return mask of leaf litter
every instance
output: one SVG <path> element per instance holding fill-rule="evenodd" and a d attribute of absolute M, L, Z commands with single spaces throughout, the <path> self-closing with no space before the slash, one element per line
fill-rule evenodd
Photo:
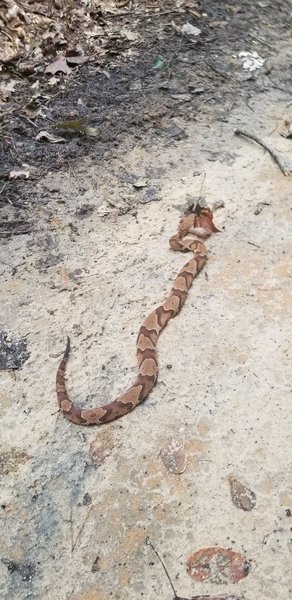
<path fill-rule="evenodd" d="M 114 446 L 112 441 L 106 437 L 102 438 L 98 435 L 90 442 L 89 452 L 89 456 L 91 460 L 97 467 L 101 466 L 110 455 L 112 451 Z"/>
<path fill-rule="evenodd" d="M 209 581 L 207 582 L 217 584 L 226 583 L 235 583 L 249 574 L 251 566 L 249 561 L 243 555 L 228 549 L 217 547 L 210 547 L 201 549 L 191 554 L 187 560 L 187 572 L 192 578 L 202 582 Z"/>
<path fill-rule="evenodd" d="M 96 137 L 98 134 L 98 129 L 89 126 L 85 123 L 84 119 L 76 119 L 72 120 L 65 121 L 59 122 L 58 122 L 53 126 L 57 129 L 69 130 L 69 131 L 86 135 L 93 137 Z"/>
<path fill-rule="evenodd" d="M 177 475 L 182 474 L 186 469 L 188 460 L 186 452 L 185 452 L 182 444 L 177 440 L 172 440 L 165 448 L 161 449 L 160 454 L 161 459 L 165 467 L 168 472 Z"/>
<path fill-rule="evenodd" d="M 256 505 L 256 496 L 254 492 L 238 480 L 234 474 L 230 474 L 228 478 L 230 486 L 231 499 L 234 505 L 241 509 L 245 511 L 251 511 Z"/>
<path fill-rule="evenodd" d="M 64 74 L 68 75 L 72 73 L 72 69 L 70 68 L 64 55 L 60 54 L 56 60 L 45 68 L 45 73 L 55 75 L 60 72 Z"/>
<path fill-rule="evenodd" d="M 174 594 L 172 600 L 243 600 L 243 596 L 239 597 L 232 594 L 220 595 L 201 594 L 193 596 L 190 598 L 183 597 L 178 595 L 166 566 L 160 555 L 153 544 L 147 536 L 145 541 L 148 546 L 150 546 L 154 553 L 157 557 L 161 565 L 172 590 L 173 594 Z"/>
<path fill-rule="evenodd" d="M 54 144 L 59 143 L 63 143 L 67 141 L 66 138 L 58 136 L 56 136 L 44 130 L 42 130 L 37 134 L 35 139 L 38 141 L 39 141 L 43 140 Z"/>

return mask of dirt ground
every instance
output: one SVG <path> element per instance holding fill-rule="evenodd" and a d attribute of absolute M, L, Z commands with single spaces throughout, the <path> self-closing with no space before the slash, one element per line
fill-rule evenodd
<path fill-rule="evenodd" d="M 16 115 L 6 120 L 2 139 L 1 258 L 0 384 L 1 414 L 1 491 L 0 592 L 2 600 L 173 600 L 174 593 L 148 538 L 164 561 L 179 598 L 234 600 L 285 600 L 292 596 L 292 510 L 290 376 L 291 368 L 291 176 L 285 177 L 269 154 L 251 140 L 233 135 L 236 126 L 255 132 L 292 165 L 292 140 L 279 135 L 285 119 L 292 118 L 290 12 L 282 2 L 242 2 L 237 12 L 223 3 L 200 3 L 201 19 L 182 11 L 174 15 L 162 10 L 145 23 L 141 17 L 130 22 L 142 42 L 132 55 L 106 56 L 102 71 L 93 64 L 83 66 L 60 95 L 48 103 L 50 120 L 33 124 Z M 214 220 L 221 232 L 208 239 L 209 261 L 194 283 L 181 313 L 167 327 L 158 342 L 159 380 L 146 402 L 118 421 L 96 428 L 83 428 L 67 422 L 58 411 L 55 394 L 55 374 L 68 334 L 73 346 L 66 374 L 71 399 L 83 406 L 104 404 L 129 386 L 136 374 L 135 341 L 142 319 L 165 298 L 185 258 L 169 250 L 168 239 L 176 230 L 182 210 L 189 198 L 201 195 L 214 210 Z M 237 583 L 211 572 L 204 582 L 189 577 L 186 560 L 193 551 L 216 546 L 238 552 L 250 562 L 250 572 Z M 66 132 L 64 144 L 37 143 L 34 131 L 48 129 L 55 118 L 74 118 L 78 112 L 100 133 L 93 138 Z M 161 458 L 161 450 L 174 440 L 188 459 L 183 474 L 169 473 Z M 255 494 L 257 504 L 249 511 L 234 505 L 229 480 L 231 473 Z M 244 71 L 239 51 L 256 51 L 266 62 L 254 73 Z M 176 34 L 171 21 L 180 26 L 187 21 L 203 30 L 199 44 Z M 32 173 L 27 181 L 4 179 L 5 172 L 25 167 Z M 153 70 L 153 62 L 160 56 L 165 62 Z"/>

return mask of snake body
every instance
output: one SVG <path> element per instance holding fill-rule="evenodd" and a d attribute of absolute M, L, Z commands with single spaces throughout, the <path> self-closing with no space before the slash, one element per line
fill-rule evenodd
<path fill-rule="evenodd" d="M 213 224 L 211 210 L 197 206 L 188 209 L 180 222 L 178 233 L 169 239 L 171 249 L 182 252 L 193 251 L 193 256 L 183 267 L 174 281 L 170 294 L 163 304 L 158 307 L 145 319 L 140 328 L 137 339 L 137 350 L 138 372 L 136 379 L 130 388 L 123 392 L 119 397 L 105 405 L 87 409 L 80 408 L 71 402 L 67 394 L 65 383 L 65 371 L 70 349 L 70 341 L 68 337 L 66 348 L 57 371 L 56 382 L 56 389 L 59 406 L 63 414 L 69 421 L 81 425 L 103 424 L 114 420 L 130 412 L 147 397 L 155 385 L 158 374 L 158 366 L 156 346 L 159 335 L 170 319 L 174 318 L 181 310 L 193 281 L 205 264 L 207 259 L 207 250 L 205 245 L 202 241 L 192 238 L 186 238 L 187 233 L 191 232 L 202 238 L 207 238 L 213 231 L 218 231 Z"/>

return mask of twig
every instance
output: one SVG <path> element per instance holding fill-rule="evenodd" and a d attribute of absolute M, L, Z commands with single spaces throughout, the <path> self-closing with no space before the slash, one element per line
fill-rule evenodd
<path fill-rule="evenodd" d="M 206 173 L 204 171 L 203 176 L 203 177 L 200 190 L 199 197 L 199 201 L 200 201 L 202 197 L 202 193 L 206 177 Z"/>
<path fill-rule="evenodd" d="M 33 127 L 38 128 L 38 125 L 35 124 L 37 123 L 35 123 L 29 118 L 23 115 L 20 115 L 21 118 L 29 122 Z"/>
<path fill-rule="evenodd" d="M 3 34 L 7 36 L 11 42 L 14 42 L 13 37 L 11 37 L 5 29 L 1 28 L 0 29 L 0 30 Z"/>
<path fill-rule="evenodd" d="M 178 597 L 178 596 L 173 600 L 243 600 L 243 597 L 239 598 L 239 597 L 233 595 L 223 596 L 197 595 L 195 596 L 190 597 L 192 598 Z"/>
<path fill-rule="evenodd" d="M 6 187 L 7 187 L 8 183 L 7 180 L 3 185 L 1 189 L 0 190 L 0 197 L 1 195 Z M 10 199 L 7 199 L 8 202 L 12 205 L 13 205 Z"/>
<path fill-rule="evenodd" d="M 87 523 L 88 519 L 93 508 L 93 504 L 89 509 L 83 523 L 80 528 L 77 534 L 74 542 L 72 543 L 71 548 L 71 552 L 72 554 L 74 550 L 84 528 L 86 523 Z M 73 522 L 72 524 L 72 529 L 73 527 Z"/>
<path fill-rule="evenodd" d="M 286 176 L 292 173 L 292 166 L 285 162 L 273 148 L 261 139 L 256 135 L 247 131 L 248 130 L 235 129 L 234 131 L 235 135 L 241 135 L 251 139 L 257 143 L 264 148 L 268 152 L 279 167 L 283 174 Z"/>
<path fill-rule="evenodd" d="M 265 45 L 272 50 L 273 50 L 273 46 L 272 46 L 266 41 L 253 33 L 249 33 L 249 36 L 255 40 L 260 42 L 261 43 Z"/>
<path fill-rule="evenodd" d="M 73 532 L 73 509 L 71 505 L 70 514 L 69 522 L 70 524 L 70 529 L 71 547 L 71 554 L 73 553 L 74 545 L 74 540 L 73 542 L 74 537 Z"/>
<path fill-rule="evenodd" d="M 218 67 L 216 65 L 209 61 L 206 61 L 206 63 L 216 75 L 224 79 L 230 80 L 234 82 L 235 80 L 231 75 L 225 72 Z"/>
<path fill-rule="evenodd" d="M 260 291 L 268 292 L 272 292 L 281 290 L 283 288 L 279 287 L 269 288 L 264 288 L 259 286 L 254 283 L 252 283 L 253 287 L 254 287 Z"/>
<path fill-rule="evenodd" d="M 157 557 L 162 566 L 168 580 L 170 584 L 172 590 L 174 594 L 174 596 L 173 600 L 185 600 L 183 599 L 179 599 L 179 597 L 177 595 L 176 591 L 172 582 L 170 576 L 164 563 L 160 556 L 148 537 L 146 539 L 146 544 L 149 545 Z"/>
<path fill-rule="evenodd" d="M 0 236 L 7 237 L 14 235 L 23 235 L 28 234 L 32 232 L 32 224 L 28 222 L 22 221 L 10 221 L 6 223 L 0 223 Z M 2 227 L 12 227 L 9 229 L 2 229 Z M 14 227 L 14 229 L 11 228 Z"/>
<path fill-rule="evenodd" d="M 274 89 L 280 90 L 281 91 L 290 95 L 292 95 L 292 91 L 291 91 L 287 89 L 277 85 L 269 75 L 268 74 L 266 75 L 273 85 Z"/>
<path fill-rule="evenodd" d="M 247 241 L 248 244 L 255 247 L 260 249 L 261 247 L 255 243 L 251 242 L 252 241 Z"/>

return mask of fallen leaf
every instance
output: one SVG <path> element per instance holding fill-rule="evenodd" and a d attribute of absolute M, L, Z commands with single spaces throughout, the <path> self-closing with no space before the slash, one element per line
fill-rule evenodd
<path fill-rule="evenodd" d="M 73 119 L 75 120 L 70 120 L 56 123 L 54 126 L 55 128 L 68 130 L 73 131 L 77 133 L 81 133 L 89 136 L 96 137 L 98 133 L 97 129 L 86 125 L 86 124 L 83 119 Z"/>
<path fill-rule="evenodd" d="M 58 84 L 60 80 L 54 76 L 50 78 L 47 83 L 49 84 L 47 85 L 53 86 L 57 84 L 57 82 Z"/>
<path fill-rule="evenodd" d="M 23 111 L 30 119 L 34 119 L 38 116 L 45 118 L 46 116 L 46 114 L 44 110 L 40 107 L 36 107 L 35 103 L 32 101 L 31 103 L 27 104 Z"/>
<path fill-rule="evenodd" d="M 231 498 L 234 505 L 241 509 L 245 511 L 251 511 L 255 507 L 256 503 L 256 497 L 255 493 L 243 484 L 231 473 L 228 478 L 230 486 Z"/>
<path fill-rule="evenodd" d="M 187 561 L 187 572 L 190 576 L 198 581 L 206 581 L 217 584 L 225 583 L 229 582 L 234 583 L 247 576 L 251 568 L 250 562 L 242 555 L 234 551 L 218 547 L 203 548 L 191 554 Z"/>
<path fill-rule="evenodd" d="M 41 93 L 40 88 L 40 84 L 38 79 L 37 81 L 33 83 L 30 87 L 30 88 L 32 91 L 32 97 L 35 99 L 39 97 L 40 97 Z"/>
<path fill-rule="evenodd" d="M 15 87 L 18 83 L 19 85 L 19 81 L 11 79 L 11 80 L 6 82 L 2 81 L 0 85 L 0 96 L 2 100 L 7 101 L 10 97 L 13 92 L 14 94 L 16 90 Z"/>
<path fill-rule="evenodd" d="M 266 60 L 259 56 L 259 55 L 256 51 L 252 52 L 241 51 L 240 53 L 239 51 L 238 57 L 242 59 L 243 68 L 247 71 L 252 72 L 262 67 L 266 61 Z"/>
<path fill-rule="evenodd" d="M 137 189 L 143 188 L 147 186 L 148 180 L 144 179 L 140 179 L 142 180 L 138 180 L 133 183 L 133 186 Z"/>
<path fill-rule="evenodd" d="M 188 22 L 182 26 L 181 31 L 183 35 L 191 36 L 192 37 L 196 37 L 200 35 L 201 33 L 201 29 L 192 25 Z"/>
<path fill-rule="evenodd" d="M 112 444 L 105 443 L 98 438 L 100 437 L 95 437 L 90 444 L 89 449 L 89 456 L 94 464 L 97 466 L 101 466 L 105 460 L 111 453 L 113 448 Z"/>
<path fill-rule="evenodd" d="M 172 94 L 171 97 L 172 99 L 177 100 L 183 102 L 187 102 L 191 100 L 192 98 L 191 94 L 182 93 L 180 94 Z"/>
<path fill-rule="evenodd" d="M 64 138 L 55 136 L 52 134 L 44 130 L 41 130 L 37 135 L 35 139 L 39 141 L 40 140 L 45 140 L 51 143 L 60 143 L 68 141 Z"/>
<path fill-rule="evenodd" d="M 68 75 L 72 72 L 71 68 L 68 66 L 66 58 L 63 54 L 60 54 L 54 62 L 49 65 L 45 68 L 45 73 L 48 73 L 54 75 L 58 72 L 61 72 Z"/>
<path fill-rule="evenodd" d="M 21 178 L 28 179 L 30 175 L 30 172 L 25 170 L 16 171 L 12 170 L 9 174 L 9 179 L 14 179 Z"/>
<path fill-rule="evenodd" d="M 96 137 L 98 134 L 98 129 L 96 128 L 91 127 L 87 126 L 84 131 L 85 134 L 91 137 Z"/>
<path fill-rule="evenodd" d="M 182 445 L 176 440 L 172 440 L 167 446 L 160 451 L 161 459 L 167 471 L 171 473 L 176 475 L 181 474 L 186 470 L 187 464 L 187 455 L 184 450 Z"/>
<path fill-rule="evenodd" d="M 65 267 L 62 267 L 60 272 L 61 282 L 61 290 L 66 290 L 70 289 L 71 285 L 70 279 L 66 269 Z"/>
<path fill-rule="evenodd" d="M 67 63 L 70 64 L 77 65 L 81 65 L 89 61 L 89 56 L 67 56 L 66 59 Z"/>

